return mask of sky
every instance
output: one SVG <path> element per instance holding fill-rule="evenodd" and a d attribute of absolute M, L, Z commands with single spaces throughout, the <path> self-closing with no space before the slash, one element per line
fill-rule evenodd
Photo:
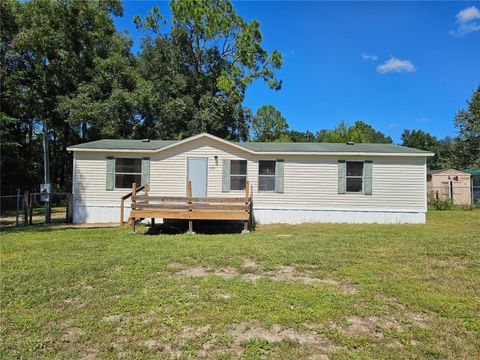
<path fill-rule="evenodd" d="M 284 64 L 275 75 L 284 82 L 280 91 L 271 90 L 259 79 L 248 88 L 244 104 L 254 112 L 263 105 L 271 104 L 281 111 L 291 129 L 314 131 L 333 128 L 341 119 L 351 125 L 357 120 L 364 121 L 393 138 L 394 142 L 400 142 L 403 129 L 422 129 L 438 137 L 455 136 L 456 132 L 453 121 L 456 112 L 466 107 L 466 102 L 480 83 L 480 2 L 439 2 L 425 1 L 421 2 L 361 1 L 348 2 L 306 1 L 233 1 L 236 12 L 248 21 L 255 19 L 260 22 L 263 36 L 262 46 L 268 50 L 278 49 L 283 54 Z M 127 30 L 134 43 L 132 51 L 139 52 L 142 34 L 134 27 L 132 20 L 135 15 L 145 15 L 155 5 L 170 19 L 168 1 L 124 1 L 124 17 L 113 19 L 119 31 Z"/>

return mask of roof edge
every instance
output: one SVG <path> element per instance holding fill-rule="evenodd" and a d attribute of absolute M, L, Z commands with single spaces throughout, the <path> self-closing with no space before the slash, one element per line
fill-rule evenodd
<path fill-rule="evenodd" d="M 103 149 L 83 147 L 74 147 L 76 146 L 67 147 L 66 151 L 83 152 L 106 152 L 141 153 L 159 153 L 177 146 L 191 142 L 201 138 L 208 138 L 224 144 L 251 154 L 272 155 L 325 155 L 360 156 L 384 156 L 388 157 L 395 156 L 418 157 L 431 157 L 436 155 L 430 152 L 425 151 L 416 153 L 404 153 L 398 152 L 386 153 L 364 152 L 347 152 L 337 151 L 333 152 L 319 151 L 303 151 L 299 152 L 277 151 L 256 151 L 240 145 L 241 143 L 235 143 L 207 133 L 201 133 L 196 135 L 189 137 L 166 146 L 156 149 L 147 150 L 133 149 Z"/>

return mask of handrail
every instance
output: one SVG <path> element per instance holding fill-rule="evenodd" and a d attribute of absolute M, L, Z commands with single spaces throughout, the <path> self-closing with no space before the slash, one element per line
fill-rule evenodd
<path fill-rule="evenodd" d="M 127 194 L 122 197 L 120 198 L 124 200 L 125 200 L 132 196 L 133 195 L 133 191 Z M 141 186 L 137 188 L 136 187 L 136 192 L 138 192 L 144 189 L 146 185 L 143 185 Z"/>
<path fill-rule="evenodd" d="M 141 186 L 137 188 L 135 183 L 133 183 L 133 188 L 131 192 L 121 197 L 120 212 L 120 226 L 124 227 L 124 204 L 125 200 L 131 197 L 135 194 L 140 191 L 145 190 L 146 194 L 148 191 L 148 185 L 146 184 Z"/>

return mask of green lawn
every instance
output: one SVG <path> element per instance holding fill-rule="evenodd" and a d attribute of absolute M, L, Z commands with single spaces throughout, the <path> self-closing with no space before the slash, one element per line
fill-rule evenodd
<path fill-rule="evenodd" d="M 480 211 L 429 212 L 427 225 L 329 225 L 265 226 L 248 235 L 131 235 L 128 228 L 80 229 L 46 229 L 6 231 L 1 234 L 1 358 L 198 358 L 268 358 L 281 359 L 304 358 L 318 359 L 333 358 L 479 358 L 480 351 Z"/>

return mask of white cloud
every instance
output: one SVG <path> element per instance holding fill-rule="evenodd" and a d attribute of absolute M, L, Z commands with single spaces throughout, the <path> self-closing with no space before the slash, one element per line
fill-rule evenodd
<path fill-rule="evenodd" d="M 388 130 L 389 129 L 398 128 L 399 126 L 399 124 L 395 123 L 391 123 L 387 125 Z"/>
<path fill-rule="evenodd" d="M 378 56 L 374 55 L 366 54 L 367 53 L 362 53 L 362 58 L 365 60 L 375 61 L 378 60 Z"/>
<path fill-rule="evenodd" d="M 450 31 L 451 35 L 459 37 L 466 35 L 472 32 L 479 31 L 480 29 L 480 22 L 476 20 L 480 19 L 480 10 L 474 6 L 461 10 L 456 16 L 457 25 L 457 29 Z"/>
<path fill-rule="evenodd" d="M 471 8 L 467 8 L 459 12 L 456 16 L 458 21 L 462 23 L 468 22 L 472 20 L 479 19 L 480 19 L 480 11 L 474 6 L 469 7 Z"/>
<path fill-rule="evenodd" d="M 377 72 L 379 72 L 383 74 L 385 73 L 392 72 L 400 72 L 404 71 L 409 72 L 413 72 L 417 70 L 410 60 L 401 60 L 395 57 L 391 57 L 390 59 L 386 61 L 382 64 L 377 67 Z"/>

